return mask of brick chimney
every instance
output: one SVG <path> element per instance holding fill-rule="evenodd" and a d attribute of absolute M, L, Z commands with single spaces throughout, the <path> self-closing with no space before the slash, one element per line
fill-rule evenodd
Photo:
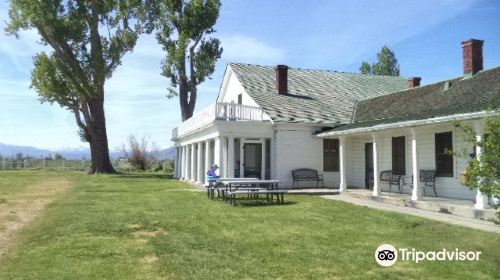
<path fill-rule="evenodd" d="M 275 67 L 276 77 L 276 88 L 278 92 L 278 94 L 286 94 L 288 91 L 288 66 L 284 65 L 278 65 Z"/>
<path fill-rule="evenodd" d="M 464 73 L 466 75 L 473 75 L 482 70 L 483 68 L 483 40 L 471 39 L 466 41 L 462 42 L 463 53 Z"/>
<path fill-rule="evenodd" d="M 414 88 L 420 86 L 421 78 L 422 77 L 411 77 L 409 78 L 408 79 L 408 88 Z"/>

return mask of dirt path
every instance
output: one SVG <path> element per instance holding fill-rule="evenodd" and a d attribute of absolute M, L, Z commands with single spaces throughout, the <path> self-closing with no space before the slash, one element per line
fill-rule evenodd
<path fill-rule="evenodd" d="M 58 178 L 30 185 L 21 192 L 2 196 L 0 203 L 0 258 L 4 255 L 14 242 L 16 234 L 19 230 L 33 221 L 42 214 L 42 210 L 50 203 L 56 199 L 58 195 L 67 190 L 71 185 L 70 181 L 62 178 Z"/>

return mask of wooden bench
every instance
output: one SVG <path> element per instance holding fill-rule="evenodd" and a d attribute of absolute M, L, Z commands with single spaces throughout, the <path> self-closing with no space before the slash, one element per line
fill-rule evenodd
<path fill-rule="evenodd" d="M 292 170 L 293 184 L 294 188 L 296 184 L 298 188 L 299 186 L 299 182 L 302 181 L 314 181 L 317 183 L 317 187 L 319 187 L 319 185 L 320 181 L 322 186 L 323 184 L 323 179 L 322 175 L 319 175 L 317 171 L 313 169 L 303 168 L 300 169 L 298 169 Z"/>

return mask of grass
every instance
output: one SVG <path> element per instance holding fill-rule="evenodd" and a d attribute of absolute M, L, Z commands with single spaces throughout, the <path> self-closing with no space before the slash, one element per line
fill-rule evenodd
<path fill-rule="evenodd" d="M 0 259 L 0 279 L 330 279 L 335 278 L 380 279 L 420 278 L 431 279 L 495 279 L 500 277 L 500 235 L 474 230 L 401 214 L 380 211 L 316 197 L 298 195 L 285 197 L 287 205 L 253 207 L 249 204 L 233 208 L 223 203 L 207 200 L 205 192 L 193 192 L 190 185 L 157 175 L 106 175 L 90 176 L 75 172 L 67 173 L 32 171 L 0 172 L 0 186 L 11 185 L 10 191 L 21 192 L 25 185 L 35 184 L 40 176 L 44 180 L 69 179 L 74 185 L 47 206 L 39 218 L 21 230 L 15 240 L 16 246 Z M 389 268 L 379 267 L 374 260 L 374 250 L 383 243 L 425 251 L 447 249 L 483 251 L 479 262 L 399 262 Z"/>

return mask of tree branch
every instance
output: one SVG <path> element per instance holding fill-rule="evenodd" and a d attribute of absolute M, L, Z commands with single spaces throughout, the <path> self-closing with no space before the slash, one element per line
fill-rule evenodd
<path fill-rule="evenodd" d="M 43 39 L 49 43 L 53 48 L 57 57 L 62 61 L 66 62 L 73 72 L 77 74 L 79 83 L 81 83 L 84 90 L 83 93 L 89 97 L 95 93 L 89 83 L 88 78 L 78 62 L 75 58 L 73 53 L 67 43 L 61 41 L 57 41 L 48 34 L 40 25 L 35 22 L 34 25 L 38 30 Z M 71 70 L 66 72 L 71 73 Z M 73 82 L 76 81 L 74 77 Z M 78 82 L 74 85 L 77 86 Z"/>

